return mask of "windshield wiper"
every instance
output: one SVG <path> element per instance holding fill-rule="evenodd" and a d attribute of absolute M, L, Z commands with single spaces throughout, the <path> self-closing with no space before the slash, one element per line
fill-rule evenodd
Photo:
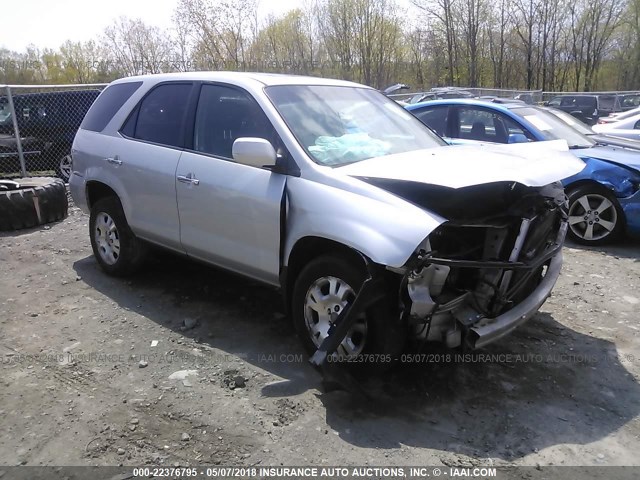
<path fill-rule="evenodd" d="M 574 149 L 585 149 L 590 148 L 593 146 L 591 145 L 581 145 L 575 144 L 577 145 L 573 145 L 569 146 L 569 149 L 573 150 Z"/>

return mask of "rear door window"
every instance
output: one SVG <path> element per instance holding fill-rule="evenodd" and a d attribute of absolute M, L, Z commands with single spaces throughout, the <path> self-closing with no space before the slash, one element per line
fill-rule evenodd
<path fill-rule="evenodd" d="M 494 116 L 489 110 L 466 107 L 459 108 L 458 119 L 458 134 L 459 138 L 471 140 L 482 141 L 496 142 L 496 132 L 494 124 Z"/>
<path fill-rule="evenodd" d="M 589 108 L 594 108 L 594 110 L 597 106 L 597 101 L 596 97 L 586 96 L 578 96 L 576 97 L 575 98 L 575 103 L 578 107 Z"/>
<path fill-rule="evenodd" d="M 498 143 L 508 143 L 509 139 L 509 135 L 519 134 L 524 135 L 529 139 L 531 138 L 530 134 L 521 128 L 519 124 L 506 115 L 502 113 L 483 108 L 463 107 L 459 107 L 458 122 L 457 126 L 458 132 L 457 137 L 465 139 Z"/>
<path fill-rule="evenodd" d="M 169 83 L 157 86 L 146 95 L 138 106 L 134 115 L 136 119 L 132 135 L 136 139 L 169 146 L 183 147 L 184 140 L 185 116 L 187 111 L 189 98 L 192 88 L 192 83 Z"/>

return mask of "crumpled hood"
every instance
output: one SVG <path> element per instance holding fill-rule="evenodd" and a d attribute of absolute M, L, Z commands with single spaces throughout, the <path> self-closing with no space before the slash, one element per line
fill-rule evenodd
<path fill-rule="evenodd" d="M 577 174 L 584 168 L 585 164 L 569 152 L 566 141 L 560 141 L 504 145 L 485 145 L 443 147 L 421 150 L 375 158 L 354 163 L 337 168 L 341 173 L 356 177 L 379 178 L 409 181 L 455 188 L 499 182 L 515 182 L 532 187 L 543 186 Z"/>
<path fill-rule="evenodd" d="M 633 168 L 636 170 L 640 171 L 640 151 L 636 151 L 629 149 L 611 146 L 602 146 L 598 145 L 590 148 L 573 150 L 575 155 L 582 158 L 592 158 L 609 162 Z"/>

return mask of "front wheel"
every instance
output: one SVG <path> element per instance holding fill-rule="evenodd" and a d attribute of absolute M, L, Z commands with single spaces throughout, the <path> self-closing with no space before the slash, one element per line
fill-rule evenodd
<path fill-rule="evenodd" d="M 292 297 L 292 314 L 296 330 L 305 348 L 310 354 L 316 351 L 328 335 L 329 329 L 341 312 L 353 302 L 365 279 L 364 269 L 340 257 L 328 255 L 312 260 L 301 272 L 296 281 Z M 354 324 L 336 351 L 337 356 L 343 359 L 355 359 L 359 357 L 377 362 L 390 363 L 401 353 L 406 339 L 406 331 L 392 308 L 393 302 L 385 298 L 359 314 Z"/>
<path fill-rule="evenodd" d="M 141 267 L 146 254 L 146 246 L 141 240 L 137 238 L 128 225 L 119 199 L 115 197 L 107 197 L 99 200 L 92 206 L 90 216 L 90 238 L 93 252 L 100 266 L 106 273 L 116 276 L 125 276 L 133 273 Z"/>
<path fill-rule="evenodd" d="M 593 185 L 583 185 L 568 192 L 569 208 L 568 217 L 569 227 L 568 234 L 573 240 L 584 245 L 600 245 L 611 242 L 618 238 L 622 231 L 623 225 L 623 214 L 615 197 L 604 188 Z"/>

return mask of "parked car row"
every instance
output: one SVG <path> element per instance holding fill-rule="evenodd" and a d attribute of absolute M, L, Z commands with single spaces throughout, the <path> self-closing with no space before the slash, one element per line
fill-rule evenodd
<path fill-rule="evenodd" d="M 640 93 L 630 93 L 628 94 L 562 94 L 555 96 L 543 104 L 569 113 L 588 125 L 594 125 L 598 123 L 607 123 L 607 119 L 631 110 L 640 109 Z M 405 104 L 414 104 L 434 100 L 463 99 L 477 99 L 502 103 L 523 103 L 531 105 L 536 104 L 533 94 L 524 92 L 517 95 L 513 98 L 505 98 L 493 95 L 476 96 L 465 89 L 454 87 L 444 87 L 442 88 L 434 88 L 429 91 L 415 94 L 400 103 Z M 402 88 L 409 88 L 403 84 L 397 84 L 397 86 L 402 85 Z"/>
<path fill-rule="evenodd" d="M 594 125 L 602 119 L 614 114 L 628 111 L 640 107 L 640 94 L 588 94 L 566 95 L 558 95 L 543 105 L 552 107 L 569 113 L 588 125 Z"/>
<path fill-rule="evenodd" d="M 87 111 L 99 94 L 100 90 L 68 90 L 62 91 L 33 93 L 12 95 L 26 168 L 27 171 L 54 171 L 57 176 L 65 181 L 69 179 L 71 164 L 70 150 L 73 139 Z M 8 98 L 4 95 L 0 100 L 0 172 L 9 173 L 16 173 L 20 171 L 20 165 L 17 142 L 14 131 L 14 120 L 11 115 Z"/>

